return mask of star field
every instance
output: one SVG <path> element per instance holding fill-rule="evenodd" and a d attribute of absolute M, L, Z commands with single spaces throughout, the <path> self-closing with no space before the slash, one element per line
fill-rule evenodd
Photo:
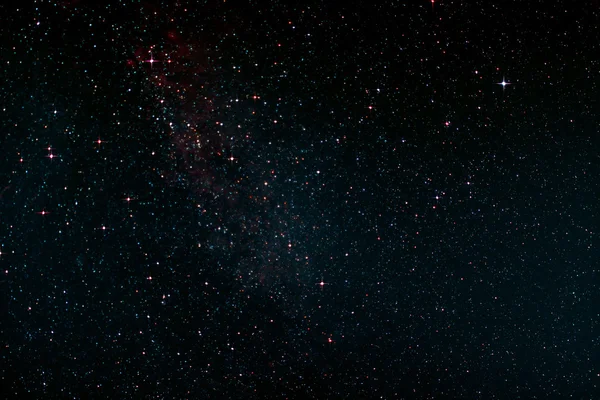
<path fill-rule="evenodd" d="M 35 1 L 19 5 L 1 5 L 0 108 L 0 263 L 2 294 L 0 385 L 7 398 L 322 399 L 595 399 L 600 393 L 599 239 L 600 13 L 598 2 L 464 2 L 448 1 L 334 2 L 148 1 Z"/>

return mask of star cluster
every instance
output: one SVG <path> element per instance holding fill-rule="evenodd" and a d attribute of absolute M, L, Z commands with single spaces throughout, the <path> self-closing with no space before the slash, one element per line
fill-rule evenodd
<path fill-rule="evenodd" d="M 2 284 L 2 388 L 9 398 L 58 398 L 439 399 L 594 398 L 600 379 L 597 272 L 598 266 L 599 102 L 599 14 L 597 1 L 575 8 L 567 2 L 471 2 L 467 4 L 445 1 L 321 3 L 225 1 L 37 1 L 21 6 L 3 6 L 1 74 L 0 253 Z"/>

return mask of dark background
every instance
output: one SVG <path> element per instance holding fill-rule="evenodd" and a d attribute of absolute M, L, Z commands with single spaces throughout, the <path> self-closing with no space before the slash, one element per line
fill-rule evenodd
<path fill-rule="evenodd" d="M 599 2 L 423 1 L 407 2 L 241 2 L 38 1 L 0 7 L 0 149 L 1 337 L 1 386 L 7 398 L 299 398 L 475 399 L 598 398 L 600 377 L 598 291 L 600 35 Z"/>

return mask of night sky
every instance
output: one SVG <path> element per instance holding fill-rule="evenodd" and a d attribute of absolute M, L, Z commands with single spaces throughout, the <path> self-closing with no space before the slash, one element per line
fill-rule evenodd
<path fill-rule="evenodd" d="M 600 399 L 600 201 L 600 5 L 598 1 L 343 1 L 142 1 L 27 0 L 0 5 L 0 305 L 0 386 L 6 398 L 126 399 Z"/>

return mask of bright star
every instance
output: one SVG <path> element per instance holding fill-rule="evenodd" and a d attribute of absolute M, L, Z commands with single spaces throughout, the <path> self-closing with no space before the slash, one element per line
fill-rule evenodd
<path fill-rule="evenodd" d="M 503 86 L 503 90 L 507 85 L 511 85 L 511 83 L 506 81 L 503 77 L 503 81 L 496 84 Z"/>
<path fill-rule="evenodd" d="M 144 60 L 144 62 L 150 63 L 151 66 L 155 63 L 160 61 L 154 59 L 152 53 L 150 53 L 150 59 L 148 60 Z"/>

